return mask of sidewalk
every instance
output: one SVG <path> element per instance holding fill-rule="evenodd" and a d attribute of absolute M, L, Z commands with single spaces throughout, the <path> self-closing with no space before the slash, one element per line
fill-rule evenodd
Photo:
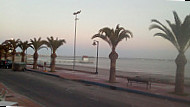
<path fill-rule="evenodd" d="M 31 107 L 42 107 L 40 105 L 30 99 L 26 97 L 16 93 L 7 88 L 4 84 L 0 82 L 0 89 L 4 88 L 5 89 L 9 92 L 5 95 L 7 96 L 5 100 L 5 101 L 9 101 L 18 102 L 18 106 Z"/>
<path fill-rule="evenodd" d="M 151 83 L 151 89 L 146 89 L 146 84 L 133 83 L 132 86 L 127 86 L 127 79 L 119 77 L 116 78 L 117 83 L 110 83 L 108 82 L 109 76 L 109 72 L 101 72 L 98 74 L 93 74 L 95 73 L 91 71 L 87 72 L 86 70 L 82 71 L 81 70 L 77 71 L 72 71 L 71 69 L 67 68 L 66 69 L 59 66 L 60 67 L 56 67 L 56 72 L 44 72 L 43 69 L 31 69 L 31 65 L 26 68 L 30 71 L 38 72 L 41 73 L 54 76 L 60 77 L 65 79 L 74 80 L 87 83 L 88 84 L 92 84 L 101 86 L 106 87 L 108 87 L 112 89 L 116 89 L 129 92 L 137 93 L 154 97 L 167 99 L 170 100 L 182 102 L 190 103 L 190 87 L 185 87 L 185 92 L 189 94 L 188 96 L 179 96 L 170 93 L 174 91 L 174 85 L 170 84 L 155 83 Z M 49 67 L 45 70 L 49 71 Z"/>

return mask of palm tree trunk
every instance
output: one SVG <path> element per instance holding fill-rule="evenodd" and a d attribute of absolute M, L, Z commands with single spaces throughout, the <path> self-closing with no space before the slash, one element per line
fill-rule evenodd
<path fill-rule="evenodd" d="M 175 83 L 175 93 L 178 94 L 184 94 L 184 73 L 185 65 L 187 62 L 186 58 L 184 54 L 185 53 L 179 53 L 179 54 L 176 59 L 175 61 L 177 66 L 176 74 Z"/>
<path fill-rule="evenodd" d="M 2 60 L 2 53 L 0 53 L 0 60 Z"/>
<path fill-rule="evenodd" d="M 15 58 L 16 50 L 13 50 L 12 55 L 12 69 L 14 69 L 14 64 Z"/>
<path fill-rule="evenodd" d="M 15 54 L 13 52 L 12 57 L 12 62 L 16 61 L 15 60 Z"/>
<path fill-rule="evenodd" d="M 24 61 L 25 54 L 24 51 L 20 54 L 22 54 L 21 61 L 21 62 L 25 62 Z"/>
<path fill-rule="evenodd" d="M 38 54 L 36 50 L 33 56 L 34 61 L 33 64 L 33 69 L 37 69 L 37 66 Z"/>
<path fill-rule="evenodd" d="M 4 60 L 7 60 L 7 55 L 8 57 L 7 53 L 7 51 L 4 55 Z"/>
<path fill-rule="evenodd" d="M 118 57 L 118 55 L 115 51 L 115 48 L 112 48 L 112 51 L 109 56 L 110 60 L 111 60 L 110 65 L 110 71 L 109 82 L 111 83 L 116 82 L 116 61 Z"/>
<path fill-rule="evenodd" d="M 51 56 L 51 71 L 54 72 L 55 72 L 55 65 L 56 57 L 57 57 L 56 53 L 53 53 Z"/>

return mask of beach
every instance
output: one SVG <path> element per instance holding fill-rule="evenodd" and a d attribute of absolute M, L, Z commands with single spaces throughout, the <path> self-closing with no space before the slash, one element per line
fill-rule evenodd
<path fill-rule="evenodd" d="M 116 74 L 118 78 L 134 77 L 139 76 L 142 78 L 149 79 L 151 79 L 151 81 L 156 82 L 166 83 L 173 84 L 175 83 L 175 79 L 176 67 L 174 60 L 162 59 L 153 59 L 133 58 L 119 58 L 117 61 L 116 68 L 117 70 Z M 96 69 L 96 60 L 94 57 L 90 57 L 89 60 L 90 62 L 94 62 L 92 63 L 81 63 L 77 62 L 76 65 L 75 70 L 81 71 L 89 73 L 94 73 Z M 70 56 L 58 56 L 56 59 L 56 69 L 68 69 L 72 70 L 73 69 L 72 62 L 72 57 Z M 99 58 L 98 70 L 98 74 L 101 75 L 105 75 L 109 76 L 109 68 L 110 60 L 107 58 L 101 58 L 103 57 Z M 184 82 L 185 80 L 185 85 L 190 86 L 190 63 L 188 60 L 188 64 L 187 62 L 185 72 L 185 77 Z M 47 64 L 48 67 L 50 63 L 50 56 L 40 55 L 38 60 L 38 64 L 43 65 L 45 61 Z M 26 59 L 28 64 L 32 64 L 33 58 L 31 55 L 28 55 Z M 18 56 L 14 59 L 16 59 L 16 63 L 20 61 L 20 57 Z M 81 59 L 82 57 L 80 56 L 75 58 L 77 59 L 75 60 L 83 60 Z"/>
<path fill-rule="evenodd" d="M 175 82 L 175 76 L 160 74 L 153 74 L 142 72 L 128 72 L 118 71 L 117 69 L 116 76 L 118 78 L 134 77 L 138 76 L 145 79 L 149 79 L 153 82 L 164 83 L 170 84 L 174 84 Z M 75 66 L 75 70 L 76 70 L 80 72 L 91 73 L 95 73 L 95 70 L 97 70 L 93 67 L 82 66 L 77 65 Z M 63 69 L 72 70 L 72 65 L 63 65 L 57 64 L 56 67 L 56 69 L 60 69 L 58 70 Z M 99 68 L 98 71 L 98 75 L 105 75 L 109 76 L 109 69 L 107 69 Z M 186 86 L 190 86 L 190 79 L 189 77 L 185 77 L 185 84 Z"/>
<path fill-rule="evenodd" d="M 116 70 L 126 72 L 143 72 L 151 74 L 161 74 L 171 76 L 175 76 L 176 69 L 176 65 L 174 59 L 156 59 L 138 58 L 118 58 L 116 64 Z M 58 56 L 56 59 L 56 64 L 67 65 L 73 65 L 72 60 L 73 57 L 72 56 L 68 57 L 62 56 Z M 98 63 L 98 68 L 109 69 L 110 65 L 110 59 L 105 57 L 100 57 Z M 76 62 L 76 65 L 90 67 L 96 67 L 96 60 L 94 57 L 90 57 L 89 60 L 89 62 L 94 62 L 92 63 L 80 63 Z M 185 67 L 185 77 L 190 77 L 190 61 L 188 61 Z M 44 62 L 50 63 L 50 57 L 46 56 L 40 56 L 39 59 L 39 63 L 43 63 Z M 76 57 L 77 62 L 82 60 L 82 57 L 80 56 L 78 57 Z M 70 62 L 64 62 L 67 61 L 70 60 Z"/>

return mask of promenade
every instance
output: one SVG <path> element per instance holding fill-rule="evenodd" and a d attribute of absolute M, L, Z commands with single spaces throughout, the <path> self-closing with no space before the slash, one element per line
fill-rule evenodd
<path fill-rule="evenodd" d="M 130 85 L 127 86 L 127 80 L 125 77 L 117 76 L 116 81 L 116 83 L 110 83 L 108 82 L 109 76 L 109 71 L 107 71 L 104 69 L 100 69 L 98 73 L 99 74 L 95 74 L 95 70 L 89 67 L 84 67 L 76 66 L 76 68 L 74 72 L 71 67 L 56 66 L 56 72 L 44 72 L 44 68 L 32 69 L 32 66 L 28 65 L 27 68 L 30 71 L 41 73 L 48 75 L 50 75 L 66 79 L 77 81 L 84 82 L 90 85 L 96 85 L 104 87 L 109 88 L 116 90 L 122 90 L 128 92 L 136 93 L 154 97 L 161 98 L 168 100 L 170 100 L 185 103 L 189 103 L 190 105 L 190 88 L 189 86 L 185 86 L 185 93 L 188 95 L 184 96 L 179 96 L 171 93 L 174 92 L 174 84 L 155 83 L 153 81 L 151 84 L 151 88 L 147 89 L 146 86 L 146 84 L 133 83 L 132 86 Z M 47 68 L 46 67 L 46 71 L 48 71 L 51 69 Z"/>
<path fill-rule="evenodd" d="M 19 94 L 6 87 L 3 83 L 0 82 L 0 89 L 2 89 L 2 88 L 6 90 L 7 90 L 8 94 L 7 92 L 5 101 L 11 101 L 19 103 L 18 104 L 18 106 L 29 107 L 40 107 L 42 106 L 31 99 L 25 96 Z"/>

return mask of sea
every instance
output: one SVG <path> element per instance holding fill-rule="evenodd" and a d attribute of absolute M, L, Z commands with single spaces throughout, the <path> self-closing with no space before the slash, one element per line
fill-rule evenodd
<path fill-rule="evenodd" d="M 139 72 L 153 74 L 159 74 L 171 76 L 175 76 L 176 71 L 176 67 L 175 60 L 169 59 L 157 59 L 139 58 L 118 58 L 117 61 L 116 66 L 116 70 L 124 72 Z M 76 65 L 88 67 L 96 67 L 96 58 L 94 57 L 89 57 L 89 61 L 84 63 L 81 56 L 77 56 L 76 59 Z M 69 65 L 73 65 L 73 57 L 65 56 L 58 56 L 56 59 L 56 64 Z M 105 57 L 99 57 L 98 60 L 98 68 L 109 69 L 110 67 L 110 59 Z M 50 63 L 50 57 L 48 56 L 40 56 L 39 59 L 39 63 L 43 64 L 45 62 Z M 188 60 L 186 65 L 185 68 L 185 77 L 190 77 L 190 60 Z"/>

